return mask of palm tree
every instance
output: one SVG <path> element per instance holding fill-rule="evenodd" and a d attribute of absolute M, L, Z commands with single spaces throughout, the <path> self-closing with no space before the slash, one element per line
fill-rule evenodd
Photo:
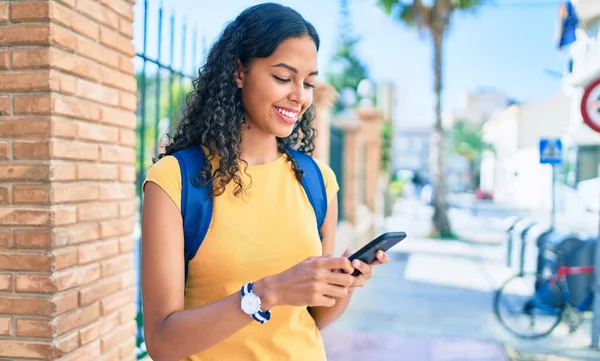
<path fill-rule="evenodd" d="M 451 151 L 467 160 L 469 165 L 470 187 L 474 191 L 479 185 L 479 164 L 482 154 L 486 151 L 494 151 L 493 147 L 484 140 L 481 129 L 481 125 L 462 120 L 458 120 L 453 125 L 450 133 L 451 141 Z"/>
<path fill-rule="evenodd" d="M 424 0 L 378 0 L 378 5 L 392 18 L 412 28 L 416 28 L 429 34 L 433 40 L 434 52 L 434 74 L 435 114 L 436 118 L 432 144 L 434 148 L 432 150 L 434 155 L 431 168 L 432 178 L 435 188 L 433 203 L 434 212 L 432 221 L 435 235 L 442 237 L 452 237 L 452 232 L 447 212 L 447 188 L 444 173 L 446 162 L 446 147 L 442 124 L 442 118 L 441 114 L 442 108 L 441 100 L 442 86 L 442 54 L 444 39 L 448 32 L 452 15 L 457 11 L 471 11 L 479 6 L 484 0 L 433 0 L 425 1 L 428 5 L 424 4 Z"/>

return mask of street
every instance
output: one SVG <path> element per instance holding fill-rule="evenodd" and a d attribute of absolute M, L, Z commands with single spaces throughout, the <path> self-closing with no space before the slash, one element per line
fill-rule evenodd
<path fill-rule="evenodd" d="M 590 350 L 590 324 L 586 321 L 574 335 L 568 335 L 564 327 L 557 328 L 553 334 L 541 340 L 531 341 L 517 339 L 503 329 L 493 315 L 492 306 L 493 295 L 498 286 L 516 270 L 505 267 L 505 247 L 502 243 L 441 240 L 410 236 L 409 222 L 398 215 L 387 220 L 386 225 L 387 230 L 407 230 L 409 237 L 390 252 L 390 263 L 377 268 L 367 287 L 357 291 L 349 308 L 341 319 L 323 333 L 331 361 L 363 360 L 457 361 L 462 360 L 498 361 L 519 360 L 585 360 L 600 359 L 600 352 Z M 425 227 L 413 221 L 410 227 L 416 231 Z"/>

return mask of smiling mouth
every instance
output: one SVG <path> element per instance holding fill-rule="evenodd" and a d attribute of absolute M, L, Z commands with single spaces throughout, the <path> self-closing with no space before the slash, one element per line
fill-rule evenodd
<path fill-rule="evenodd" d="M 274 107 L 274 108 L 276 112 L 282 119 L 288 123 L 294 123 L 298 118 L 298 116 L 299 112 L 292 111 L 288 110 L 275 106 Z"/>

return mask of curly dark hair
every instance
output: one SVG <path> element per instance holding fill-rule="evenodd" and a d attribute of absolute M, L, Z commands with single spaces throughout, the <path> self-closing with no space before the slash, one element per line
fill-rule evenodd
<path fill-rule="evenodd" d="M 239 162 L 247 163 L 240 159 L 242 130 L 245 122 L 241 93 L 234 79 L 239 63 L 246 68 L 254 58 L 262 58 L 270 56 L 281 42 L 291 37 L 309 36 L 315 43 L 318 51 L 320 40 L 315 28 L 296 11 L 288 7 L 272 3 L 266 3 L 247 8 L 232 22 L 228 24 L 210 50 L 205 65 L 199 69 L 199 77 L 193 81 L 193 90 L 187 97 L 187 105 L 182 118 L 165 148 L 165 152 L 158 155 L 157 160 L 191 146 L 203 146 L 207 151 L 207 166 L 197 175 L 200 180 L 208 180 L 212 178 L 214 196 L 222 194 L 230 180 L 236 183 L 234 194 L 238 195 L 245 189 L 240 172 Z M 303 172 L 286 150 L 287 145 L 312 156 L 316 131 L 312 126 L 314 115 L 314 105 L 310 106 L 296 124 L 291 134 L 285 138 L 277 138 L 278 151 L 287 155 L 298 180 L 302 178 Z M 219 166 L 213 172 L 211 162 L 217 155 L 219 159 Z"/>

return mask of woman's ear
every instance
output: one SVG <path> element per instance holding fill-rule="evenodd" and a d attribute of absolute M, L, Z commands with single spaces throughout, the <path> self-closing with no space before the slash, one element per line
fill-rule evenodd
<path fill-rule="evenodd" d="M 243 88 L 244 74 L 244 68 L 242 64 L 239 59 L 236 59 L 236 70 L 234 76 L 237 85 L 239 89 Z"/>

